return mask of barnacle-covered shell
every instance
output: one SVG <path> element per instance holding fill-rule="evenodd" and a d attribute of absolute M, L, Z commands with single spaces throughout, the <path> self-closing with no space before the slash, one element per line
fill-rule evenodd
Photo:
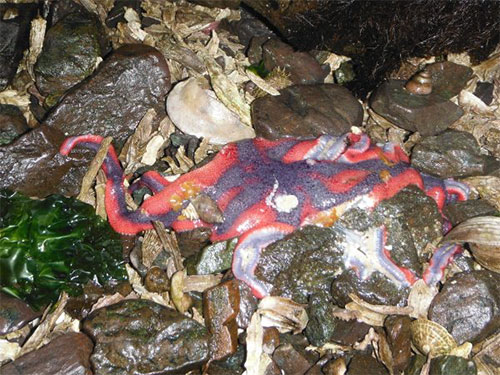
<path fill-rule="evenodd" d="M 447 354 L 453 349 L 457 347 L 457 343 L 448 331 L 442 326 L 437 323 L 426 319 L 421 318 L 412 322 L 411 326 L 412 342 L 415 347 L 422 353 L 426 355 L 429 354 L 433 357 Z"/>
<path fill-rule="evenodd" d="M 413 94 L 420 95 L 429 95 L 432 91 L 432 81 L 431 74 L 424 70 L 417 73 L 409 79 L 405 85 L 405 89 L 409 92 Z"/>
<path fill-rule="evenodd" d="M 477 217 L 472 218 L 460 224 L 451 231 L 445 236 L 444 241 L 467 242 L 470 244 L 471 251 L 476 261 L 484 267 L 495 272 L 500 272 L 500 217 L 490 216 Z"/>

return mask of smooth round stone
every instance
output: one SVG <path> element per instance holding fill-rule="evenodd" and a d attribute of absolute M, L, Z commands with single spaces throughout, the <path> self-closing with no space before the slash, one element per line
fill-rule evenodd
<path fill-rule="evenodd" d="M 426 136 L 438 134 L 445 130 L 463 115 L 463 110 L 454 103 L 435 93 L 427 95 L 416 95 L 409 92 L 404 88 L 405 81 L 401 80 L 388 80 L 380 86 L 377 89 L 370 97 L 370 106 L 376 113 L 397 126 L 412 132 L 418 131 L 422 136 Z"/>
<path fill-rule="evenodd" d="M 272 139 L 278 139 L 284 137 L 308 138 L 317 137 L 323 134 L 341 135 L 349 131 L 352 126 L 360 126 L 363 118 L 363 110 L 361 105 L 347 89 L 341 86 L 333 84 L 319 84 L 315 85 L 293 85 L 281 90 L 279 96 L 272 96 L 268 95 L 255 100 L 252 104 L 252 120 L 257 136 Z"/>

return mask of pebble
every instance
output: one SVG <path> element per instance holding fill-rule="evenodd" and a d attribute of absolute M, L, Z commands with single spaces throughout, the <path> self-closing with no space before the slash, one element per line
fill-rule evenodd
<path fill-rule="evenodd" d="M 18 137 L 26 132 L 30 129 L 27 124 L 26 120 L 23 115 L 20 109 L 14 105 L 0 104 L 0 145 L 8 144 Z"/>
<path fill-rule="evenodd" d="M 236 317 L 239 311 L 240 299 L 238 284 L 238 280 L 232 279 L 215 286 L 205 291 L 203 297 L 203 310 L 206 326 L 212 335 L 210 342 L 211 359 L 219 360 L 231 354 L 235 353 L 238 345 L 238 329 L 236 321 Z"/>
<path fill-rule="evenodd" d="M 36 350 L 30 352 L 9 363 L 2 367 L 0 371 L 2 375 L 74 375 L 90 375 L 94 374 L 91 367 L 89 359 L 93 348 L 93 343 L 85 334 L 73 332 L 64 334 L 53 339 L 46 345 Z"/>
<path fill-rule="evenodd" d="M 203 365 L 209 358 L 209 334 L 206 328 L 197 322 L 172 309 L 147 300 L 133 300 L 129 299 L 97 310 L 90 314 L 83 322 L 83 330 L 95 341 L 95 347 L 91 358 L 91 362 L 96 374 L 103 375 L 136 375 L 158 373 L 186 373 Z"/>
<path fill-rule="evenodd" d="M 464 112 L 461 108 L 452 102 L 433 92 L 427 95 L 418 95 L 412 94 L 405 90 L 404 86 L 406 82 L 401 80 L 388 80 L 378 87 L 371 95 L 369 101 L 370 108 L 379 115 L 399 127 L 412 132 L 418 131 L 423 136 L 429 136 L 439 134 L 445 130 L 462 116 Z"/>
<path fill-rule="evenodd" d="M 490 271 L 483 270 L 459 273 L 447 280 L 439 294 L 434 297 L 429 310 L 429 319 L 445 327 L 459 345 L 466 341 L 475 343 L 485 338 L 500 328 L 500 274 Z"/>
<path fill-rule="evenodd" d="M 477 371 L 475 363 L 471 360 L 466 359 L 461 357 L 453 356 L 440 356 L 431 360 L 429 375 L 447 375 L 451 374 L 456 375 L 476 375 Z"/>
<path fill-rule="evenodd" d="M 91 13 L 79 11 L 68 14 L 55 25 L 46 31 L 43 48 L 38 58 L 34 69 L 36 85 L 41 94 L 46 96 L 44 104 L 47 108 L 53 106 L 64 92 L 91 74 L 97 66 L 98 59 L 106 52 L 106 41 L 101 37 L 104 33 L 97 17 Z"/>
<path fill-rule="evenodd" d="M 258 304 L 259 300 L 254 296 L 250 288 L 243 282 L 238 281 L 238 285 L 240 297 L 239 311 L 236 319 L 238 327 L 242 329 L 246 329 L 250 323 L 251 318 L 254 313 L 257 309 Z"/>
<path fill-rule="evenodd" d="M 249 138 L 255 138 L 255 131 L 249 126 L 242 123 L 237 115 L 231 111 L 217 99 L 214 92 L 210 90 L 202 88 L 195 78 L 190 79 L 177 83 L 168 96 L 166 106 L 168 114 L 173 123 L 182 131 L 188 134 L 209 139 L 211 143 L 218 144 L 223 144 Z"/>
<path fill-rule="evenodd" d="M 68 196 L 76 196 L 79 191 L 82 179 L 86 171 L 86 167 L 95 154 L 89 151 L 81 151 L 73 153 L 67 157 L 59 154 L 59 148 L 65 138 L 64 134 L 57 129 L 42 125 L 24 134 L 8 145 L 0 146 L 0 158 L 2 162 L 0 168 L 0 188 L 6 188 L 24 193 L 29 196 L 42 198 L 52 194 L 58 193 Z"/>
<path fill-rule="evenodd" d="M 265 69 L 269 71 L 279 68 L 286 71 L 290 76 L 291 81 L 296 84 L 310 84 L 323 83 L 328 73 L 324 71 L 319 63 L 309 54 L 305 52 L 295 52 L 292 47 L 276 38 L 271 38 L 262 44 L 262 59 Z"/>
<path fill-rule="evenodd" d="M 32 19 L 37 15 L 38 3 L 14 4 L 0 4 L 0 68 L 0 91 L 2 91 L 10 84 L 16 73 L 20 61 L 23 56 L 23 52 L 29 45 L 30 24 Z"/>
<path fill-rule="evenodd" d="M 413 167 L 425 173 L 443 178 L 456 177 L 465 177 L 483 175 L 487 174 L 500 167 L 500 160 L 490 156 L 481 154 L 480 147 L 473 135 L 467 132 L 450 130 L 438 135 L 423 138 L 413 149 L 411 163 Z"/>
<path fill-rule="evenodd" d="M 293 345 L 289 343 L 285 343 L 276 348 L 273 355 L 273 359 L 276 363 L 279 368 L 286 374 L 293 375 L 304 375 L 307 371 L 312 365 L 300 352 L 295 349 Z"/>
<path fill-rule="evenodd" d="M 295 85 L 282 89 L 279 96 L 272 96 L 268 95 L 253 101 L 251 109 L 252 113 L 252 120 L 257 136 L 272 139 L 278 139 L 284 137 L 317 137 L 323 134 L 341 135 L 349 131 L 352 126 L 360 126 L 363 118 L 363 110 L 361 105 L 347 89 L 339 85 L 331 84 L 318 84 L 314 85 Z"/>
<path fill-rule="evenodd" d="M 188 272 L 192 274 L 203 275 L 218 273 L 225 271 L 231 268 L 233 253 L 238 239 L 232 239 L 227 241 L 217 242 L 207 246 L 192 259 L 188 259 Z"/>
<path fill-rule="evenodd" d="M 0 337 L 21 328 L 34 319 L 41 316 L 41 312 L 36 312 L 26 303 L 19 299 L 0 292 Z"/>
<path fill-rule="evenodd" d="M 454 226 L 471 218 L 479 216 L 485 216 L 498 215 L 498 211 L 491 205 L 485 200 L 480 199 L 478 200 L 471 200 L 455 202 L 447 205 L 444 207 L 443 212 L 446 217 L 451 223 Z"/>
<path fill-rule="evenodd" d="M 106 137 L 111 135 L 118 146 L 122 146 L 125 141 L 134 131 L 136 127 L 148 109 L 154 108 L 157 114 L 164 113 L 163 108 L 164 99 L 170 87 L 170 76 L 168 66 L 162 54 L 154 48 L 144 45 L 133 44 L 120 47 L 105 59 L 94 74 L 78 85 L 69 90 L 64 97 L 48 116 L 45 123 L 62 131 L 67 135 L 96 134 Z"/>
<path fill-rule="evenodd" d="M 392 371 L 397 374 L 401 373 L 408 367 L 412 353 L 411 350 L 411 332 L 410 330 L 411 320 L 408 316 L 390 315 L 384 320 L 384 327 L 387 333 L 387 339 L 392 355 Z"/>
<path fill-rule="evenodd" d="M 473 70 L 469 67 L 448 61 L 443 61 L 430 64 L 425 67 L 425 70 L 430 73 L 432 82 L 432 89 L 434 93 L 441 96 L 446 99 L 450 99 L 459 94 L 462 89 L 464 89 L 467 83 L 473 74 Z"/>
<path fill-rule="evenodd" d="M 369 375 L 389 375 L 389 373 L 382 363 L 378 362 L 372 355 L 365 353 L 356 353 L 352 358 L 348 365 L 348 375 L 367 375 L 367 371 L 369 368 Z"/>

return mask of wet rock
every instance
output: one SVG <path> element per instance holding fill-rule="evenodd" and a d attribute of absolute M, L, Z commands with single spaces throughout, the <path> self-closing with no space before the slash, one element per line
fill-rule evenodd
<path fill-rule="evenodd" d="M 358 353 L 353 356 L 348 366 L 348 375 L 366 375 L 368 368 L 370 375 L 389 375 L 389 373 L 382 363 L 378 362 L 374 357 L 368 354 Z"/>
<path fill-rule="evenodd" d="M 336 319 L 334 328 L 332 334 L 331 341 L 346 346 L 351 346 L 360 341 L 365 337 L 371 327 L 365 323 L 354 320 L 345 321 L 340 319 Z"/>
<path fill-rule="evenodd" d="M 418 131 L 423 136 L 428 136 L 438 134 L 445 130 L 463 115 L 462 109 L 455 104 L 439 95 L 434 92 L 428 95 L 416 95 L 410 93 L 404 89 L 405 81 L 397 80 L 388 80 L 379 87 L 370 97 L 369 103 L 371 108 L 378 114 L 397 126 L 412 132 Z"/>
<path fill-rule="evenodd" d="M 80 150 L 74 152 L 68 157 L 59 154 L 59 148 L 65 138 L 64 134 L 58 130 L 43 125 L 26 133 L 8 145 L 0 146 L 0 158 L 2 162 L 0 168 L 0 187 L 10 189 L 21 192 L 29 196 L 42 198 L 52 194 L 57 193 L 69 196 L 74 196 L 78 194 L 83 176 L 86 171 L 86 167 L 93 156 L 91 152 Z"/>
<path fill-rule="evenodd" d="M 308 305 L 307 312 L 309 319 L 305 331 L 305 335 L 312 345 L 319 347 L 329 341 L 333 334 L 337 320 L 333 317 L 332 312 L 334 306 L 331 299 L 327 293 L 316 293 L 310 297 Z"/>
<path fill-rule="evenodd" d="M 449 99 L 459 94 L 461 90 L 465 87 L 468 81 L 472 76 L 473 72 L 471 68 L 466 66 L 457 64 L 449 61 L 443 61 L 430 64 L 425 67 L 425 70 L 431 74 L 432 84 L 432 92 L 446 99 Z"/>
<path fill-rule="evenodd" d="M 390 257 L 397 264 L 411 270 L 418 276 L 422 271 L 419 259 L 426 260 L 423 251 L 427 243 L 435 241 L 442 236 L 442 219 L 435 202 L 417 187 L 412 186 L 404 189 L 393 197 L 380 203 L 371 214 L 359 209 L 354 209 L 347 212 L 341 217 L 338 223 L 350 229 L 364 232 L 370 228 L 380 228 L 383 224 L 387 233 L 387 246 L 391 246 Z M 365 280 L 361 280 L 353 270 L 349 269 L 342 272 L 333 282 L 331 292 L 336 303 L 343 306 L 350 301 L 348 293 L 354 293 L 370 303 L 396 305 L 405 303 L 409 290 L 407 286 L 395 284 L 379 272 L 374 273 Z"/>
<path fill-rule="evenodd" d="M 162 54 L 154 48 L 144 45 L 124 45 L 115 51 L 102 62 L 96 72 L 78 85 L 69 90 L 54 109 L 48 114 L 45 124 L 63 131 L 66 135 L 95 134 L 103 136 L 112 136 L 120 147 L 132 133 L 139 122 L 149 108 L 154 108 L 159 115 L 163 112 L 163 104 L 164 98 L 170 87 L 170 76 L 167 64 Z"/>
<path fill-rule="evenodd" d="M 125 300 L 123 301 L 94 311 L 83 323 L 83 328 L 92 338 L 96 344 L 91 360 L 93 366 L 97 374 L 117 374 L 185 373 L 204 364 L 208 359 L 209 353 L 208 345 L 209 335 L 205 327 L 172 309 L 147 300 Z"/>
<path fill-rule="evenodd" d="M 235 247 L 237 243 L 237 239 L 231 239 L 233 240 L 224 241 L 215 243 L 204 248 L 196 257 L 196 261 L 191 270 L 187 269 L 193 274 L 204 275 L 222 272 L 231 268 L 232 258 Z"/>
<path fill-rule="evenodd" d="M 0 91 L 4 90 L 11 81 L 16 73 L 20 61 L 24 51 L 29 45 L 30 22 L 37 12 L 38 4 L 32 3 L 30 4 L 0 4 L 0 67 Z"/>
<path fill-rule="evenodd" d="M 47 14 L 44 14 L 45 18 L 47 21 L 47 27 L 50 28 L 62 19 L 68 15 L 75 12 L 88 13 L 88 12 L 83 6 L 76 2 L 72 0 L 58 0 L 50 3 L 50 9 L 46 10 Z"/>
<path fill-rule="evenodd" d="M 280 345 L 280 335 L 278 330 L 274 327 L 269 327 L 271 328 L 265 328 L 264 330 L 262 346 L 264 352 L 269 355 L 272 355 L 277 347 Z"/>
<path fill-rule="evenodd" d="M 19 329 L 37 317 L 41 316 L 41 312 L 36 312 L 32 310 L 30 306 L 21 300 L 3 293 L 0 293 L 0 336 L 2 336 Z"/>
<path fill-rule="evenodd" d="M 449 204 L 444 207 L 443 212 L 447 218 L 452 224 L 454 226 L 468 219 L 479 216 L 485 216 L 494 215 L 499 212 L 485 200 L 468 200 L 464 201 L 456 202 Z"/>
<path fill-rule="evenodd" d="M 440 213 L 434 200 L 428 196 L 421 190 L 414 186 L 409 186 L 401 191 L 393 197 L 380 203 L 374 211 L 374 225 L 385 225 L 386 229 L 389 234 L 387 244 L 392 247 L 391 254 L 391 258 L 399 264 L 416 271 L 420 275 L 421 267 L 418 258 L 422 253 L 428 243 L 432 243 L 439 239 L 442 235 L 442 218 Z"/>
<path fill-rule="evenodd" d="M 408 316 L 403 316 L 391 315 L 386 318 L 384 322 L 384 326 L 387 333 L 387 337 L 393 360 L 392 367 L 393 372 L 397 374 L 402 372 L 407 368 L 412 354 L 411 351 L 411 334 L 410 330 L 411 320 Z"/>
<path fill-rule="evenodd" d="M 445 282 L 440 293 L 434 297 L 429 310 L 429 319 L 436 322 L 446 328 L 459 344 L 468 341 L 475 343 L 490 335 L 500 328 L 500 274 L 485 270 L 457 274 Z"/>
<path fill-rule="evenodd" d="M 494 158 L 480 153 L 480 147 L 474 137 L 470 133 L 461 131 L 449 130 L 438 136 L 426 137 L 413 148 L 411 162 L 412 166 L 425 173 L 444 178 L 453 177 L 464 177 L 482 175 L 487 174 L 499 167 L 500 162 Z"/>
<path fill-rule="evenodd" d="M 364 281 L 360 280 L 358 276 L 354 270 L 351 269 L 344 272 L 338 277 L 334 281 L 331 287 L 331 294 L 336 304 L 343 307 L 352 300 L 347 295 L 354 293 L 367 302 L 375 304 L 392 305 L 402 305 L 406 302 L 409 292 L 408 288 L 398 286 L 379 273 L 374 273 L 371 277 Z"/>
<path fill-rule="evenodd" d="M 271 37 L 275 36 L 275 33 L 260 19 L 250 12 L 244 8 L 241 8 L 241 18 L 239 21 L 231 22 L 229 25 L 229 29 L 236 35 L 237 35 L 241 44 L 247 47 L 249 46 L 250 42 L 253 38 L 257 38 L 264 37 L 266 40 Z M 260 58 L 259 61 L 251 61 L 251 63 L 259 62 Z"/>
<path fill-rule="evenodd" d="M 174 124 L 182 131 L 190 135 L 200 137 L 209 138 L 212 143 L 223 144 L 249 138 L 253 138 L 255 134 L 254 130 L 240 121 L 240 118 L 217 99 L 215 94 L 212 90 L 204 89 L 194 77 L 190 79 L 177 83 L 172 91 L 169 93 L 166 106 L 168 114 Z"/>
<path fill-rule="evenodd" d="M 145 277 L 144 284 L 147 290 L 151 292 L 160 293 L 167 292 L 170 288 L 170 281 L 168 277 L 167 272 L 159 267 L 150 267 Z"/>
<path fill-rule="evenodd" d="M 335 245 L 342 237 L 329 228 L 323 228 L 312 226 L 307 226 L 296 231 L 282 240 L 274 243 L 263 249 L 255 270 L 255 274 L 257 278 L 272 285 L 271 295 L 276 295 L 290 298 L 298 303 L 306 303 L 310 294 L 328 290 L 332 281 L 342 268 L 342 257 L 343 251 Z"/>
<path fill-rule="evenodd" d="M 186 258 L 190 257 L 197 254 L 201 250 L 209 244 L 209 240 L 211 233 L 211 228 L 195 228 L 195 229 L 178 233 L 176 235 L 180 251 L 182 256 Z M 188 272 L 190 271 L 188 267 Z M 195 259 L 192 260 L 197 260 L 197 258 Z"/>
<path fill-rule="evenodd" d="M 29 130 L 26 120 L 23 115 L 20 109 L 14 105 L 0 104 L 0 145 L 8 144 L 21 135 Z"/>
<path fill-rule="evenodd" d="M 272 38 L 262 45 L 262 55 L 264 66 L 268 71 L 278 68 L 285 70 L 289 75 L 293 83 L 298 84 L 308 84 L 323 83 L 325 78 L 328 73 L 323 70 L 320 65 L 312 56 L 305 52 L 295 52 L 293 48 L 285 43 L 276 38 Z"/>
<path fill-rule="evenodd" d="M 239 311 L 240 298 L 239 293 L 238 280 L 232 279 L 209 289 L 204 292 L 203 301 L 203 309 L 206 325 L 212 336 L 210 343 L 211 358 L 218 360 L 232 354 L 236 351 L 238 344 L 238 329 L 236 321 L 236 317 Z"/>
<path fill-rule="evenodd" d="M 474 91 L 474 95 L 481 99 L 485 104 L 489 106 L 492 102 L 494 97 L 493 95 L 494 89 L 494 84 L 493 84 L 489 82 L 484 82 L 478 81 L 476 86 L 476 90 Z"/>
<path fill-rule="evenodd" d="M 42 51 L 39 56 L 34 69 L 37 88 L 46 98 L 44 104 L 48 107 L 53 106 L 64 92 L 91 74 L 96 67 L 98 59 L 105 51 L 101 49 L 100 37 L 103 33 L 97 16 L 89 13 L 79 12 L 74 12 L 65 17 L 52 27 L 47 30 Z"/>
<path fill-rule="evenodd" d="M 476 375 L 477 371 L 475 363 L 471 360 L 468 360 L 464 358 L 455 356 L 440 356 L 431 360 L 429 375 L 446 375 L 450 374 L 457 375 Z"/>
<path fill-rule="evenodd" d="M 81 333 L 67 333 L 51 340 L 50 343 L 17 359 L 13 362 L 9 363 L 1 368 L 2 375 L 66 375 L 70 374 L 87 375 L 93 375 L 90 364 L 89 359 L 92 352 L 93 345 L 91 340 L 85 335 Z"/>
<path fill-rule="evenodd" d="M 142 17 L 142 10 L 140 5 L 141 1 L 139 0 L 118 0 L 114 2 L 113 8 L 109 12 L 105 22 L 109 28 L 115 28 L 119 22 L 126 22 L 124 15 L 125 15 L 126 8 L 131 8 L 137 13 L 139 17 Z"/>
<path fill-rule="evenodd" d="M 254 296 L 250 287 L 243 282 L 238 282 L 239 293 L 240 295 L 240 300 L 239 311 L 236 319 L 238 327 L 242 329 L 246 329 L 250 323 L 251 318 L 253 314 L 257 309 L 258 303 L 258 299 Z"/>
<path fill-rule="evenodd" d="M 270 139 L 277 139 L 283 137 L 316 137 L 324 134 L 341 135 L 350 130 L 351 126 L 361 126 L 363 111 L 361 106 L 348 90 L 341 86 L 332 84 L 318 84 L 316 85 L 294 85 L 281 90 L 279 96 L 266 96 L 255 100 L 252 104 L 252 122 L 258 136 Z"/>
<path fill-rule="evenodd" d="M 418 354 L 411 357 L 410 362 L 408 366 L 405 370 L 405 375 L 419 375 L 421 374 L 421 370 L 424 365 L 426 362 L 426 357 Z"/>
<path fill-rule="evenodd" d="M 222 360 L 211 361 L 206 372 L 209 375 L 241 375 L 244 371 L 243 365 L 244 365 L 246 355 L 245 346 L 243 345 L 239 345 L 235 353 L 227 357 Z"/>
<path fill-rule="evenodd" d="M 300 352 L 295 349 L 293 345 L 288 343 L 281 345 L 275 350 L 273 355 L 273 359 L 281 370 L 286 374 L 295 375 L 301 375 L 305 374 L 312 365 Z"/>

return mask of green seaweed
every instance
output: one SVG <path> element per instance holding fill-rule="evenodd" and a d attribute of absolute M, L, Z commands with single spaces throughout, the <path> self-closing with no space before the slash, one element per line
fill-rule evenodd
<path fill-rule="evenodd" d="M 106 221 L 96 215 L 91 206 L 72 198 L 67 198 L 60 195 L 53 195 L 43 200 L 31 199 L 19 193 L 14 193 L 7 190 L 0 190 L 0 287 L 2 291 L 24 300 L 33 307 L 38 309 L 51 302 L 56 301 L 61 291 L 65 291 L 70 295 L 81 294 L 83 285 L 89 281 L 100 285 L 125 279 L 126 275 L 122 253 L 122 245 L 119 234 L 115 233 Z"/>

